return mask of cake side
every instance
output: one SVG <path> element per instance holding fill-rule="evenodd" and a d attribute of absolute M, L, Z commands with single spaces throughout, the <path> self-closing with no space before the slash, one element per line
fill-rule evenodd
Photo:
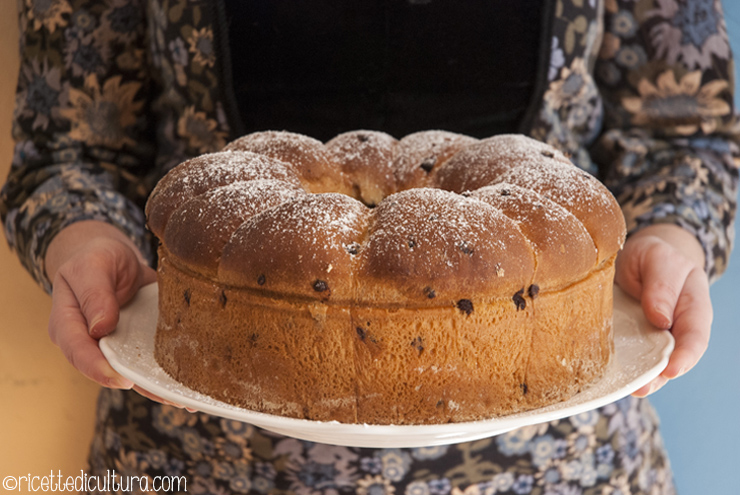
<path fill-rule="evenodd" d="M 470 300 L 470 306 L 439 300 L 434 307 L 387 307 L 355 304 L 349 305 L 287 297 L 270 297 L 253 290 L 226 287 L 198 276 L 175 264 L 165 248 L 160 248 L 160 318 L 156 336 L 155 357 L 165 371 L 187 386 L 222 401 L 252 410 L 296 418 L 372 424 L 430 424 L 477 420 L 528 410 L 567 399 L 601 376 L 612 354 L 612 259 L 585 278 L 560 290 L 541 289 L 537 294 L 524 294 L 518 306 L 507 299 Z"/>

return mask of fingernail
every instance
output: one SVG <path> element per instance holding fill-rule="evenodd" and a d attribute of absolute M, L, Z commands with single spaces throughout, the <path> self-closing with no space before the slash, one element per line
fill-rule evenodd
<path fill-rule="evenodd" d="M 638 393 L 639 391 L 640 390 L 633 392 L 632 395 L 638 398 L 643 398 L 649 395 L 649 391 L 647 392 L 642 393 Z"/>
<path fill-rule="evenodd" d="M 109 380 L 110 388 L 126 389 L 131 389 L 133 386 L 133 382 L 125 378 L 121 377 L 114 377 Z"/>
<path fill-rule="evenodd" d="M 91 322 L 89 326 L 89 334 L 92 335 L 96 333 L 98 329 L 97 328 L 98 325 L 103 321 L 104 317 L 105 316 L 101 314 L 94 317 Z"/>
<path fill-rule="evenodd" d="M 647 395 L 651 395 L 653 393 L 659 388 L 660 388 L 658 383 L 657 380 L 654 380 L 650 385 L 650 387 Z"/>
<path fill-rule="evenodd" d="M 668 316 L 668 312 L 660 308 L 656 308 L 656 311 L 658 314 L 660 322 L 660 327 L 664 329 L 669 329 L 672 325 L 672 319 Z"/>

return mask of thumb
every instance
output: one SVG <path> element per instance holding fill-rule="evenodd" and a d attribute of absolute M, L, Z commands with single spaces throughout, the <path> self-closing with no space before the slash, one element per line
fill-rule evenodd
<path fill-rule="evenodd" d="M 119 316 L 119 306 L 115 289 L 115 277 L 110 274 L 95 270 L 90 270 L 74 278 L 68 278 L 67 282 L 77 299 L 80 309 L 87 323 L 88 334 L 97 339 L 113 331 L 117 325 Z"/>
<path fill-rule="evenodd" d="M 157 281 L 157 275 L 156 271 L 147 265 L 141 264 L 141 280 L 138 288 L 148 285 Z"/>
<path fill-rule="evenodd" d="M 639 246 L 629 242 L 625 244 L 623 251 L 618 256 L 616 261 L 615 278 L 615 283 L 629 295 L 635 299 L 640 300 L 643 290 L 641 269 L 642 259 Z"/>
<path fill-rule="evenodd" d="M 640 301 L 646 317 L 655 326 L 666 329 L 672 327 L 677 300 L 694 265 L 683 254 L 661 239 L 653 237 L 644 237 L 631 240 L 617 259 L 615 282 L 630 295 Z"/>
<path fill-rule="evenodd" d="M 89 256 L 84 257 L 84 266 L 74 270 L 74 277 L 63 273 L 68 284 L 77 299 L 80 309 L 87 323 L 88 333 L 94 338 L 98 339 L 112 332 L 116 328 L 119 318 L 120 306 L 132 298 L 143 282 L 150 279 L 151 275 L 144 271 L 134 252 L 126 246 L 115 241 L 90 252 Z"/>

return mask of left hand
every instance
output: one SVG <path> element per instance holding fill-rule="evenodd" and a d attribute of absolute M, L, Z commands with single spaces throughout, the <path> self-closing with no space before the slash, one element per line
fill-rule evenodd
<path fill-rule="evenodd" d="M 708 279 L 704 270 L 705 254 L 698 240 L 689 232 L 676 225 L 660 224 L 644 228 L 629 237 L 617 259 L 615 281 L 624 291 L 639 301 L 649 322 L 657 327 L 671 331 L 675 340 L 675 346 L 667 366 L 659 376 L 632 394 L 638 397 L 644 397 L 658 390 L 669 380 L 679 377 L 694 367 L 707 349 L 713 316 Z"/>

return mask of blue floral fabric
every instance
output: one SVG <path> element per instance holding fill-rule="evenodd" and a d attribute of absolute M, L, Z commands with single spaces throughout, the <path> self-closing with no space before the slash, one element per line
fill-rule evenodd
<path fill-rule="evenodd" d="M 45 273 L 44 256 L 53 236 L 74 221 L 97 218 L 119 227 L 156 263 L 141 208 L 154 185 L 169 169 L 192 156 L 218 150 L 236 136 L 236 120 L 228 101 L 228 62 L 221 56 L 224 33 L 218 29 L 218 1 L 204 0 L 19 0 L 20 51 L 21 59 L 13 127 L 16 149 L 10 173 L 0 193 L 0 215 L 8 241 L 32 276 L 49 292 L 52 286 Z M 733 109 L 732 61 L 720 0 L 553 0 L 543 31 L 549 38 L 550 55 L 541 68 L 545 77 L 538 110 L 530 117 L 527 133 L 568 153 L 577 165 L 603 179 L 621 203 L 630 232 L 655 223 L 678 224 L 695 234 L 705 248 L 707 273 L 713 281 L 725 270 L 734 234 L 740 158 L 740 128 Z M 670 466 L 658 431 L 658 421 L 648 401 L 628 398 L 593 412 L 469 443 L 421 449 L 356 449 L 301 442 L 242 424 L 153 403 L 135 393 L 101 390 L 96 431 L 90 455 L 90 474 L 104 474 L 108 469 L 139 476 L 186 474 L 189 493 L 320 494 L 479 494 L 588 495 L 673 494 Z"/>
<path fill-rule="evenodd" d="M 205 494 L 390 495 L 588 495 L 671 494 L 675 492 L 655 413 L 648 401 L 629 397 L 600 409 L 558 421 L 527 427 L 475 442 L 434 447 L 373 449 L 336 446 L 298 440 L 276 434 L 242 423 L 153 403 L 133 392 L 104 389 L 99 398 L 97 426 L 90 455 L 91 475 L 115 469 L 118 473 L 150 477 L 150 486 L 156 476 L 186 476 L 188 493 Z"/>

